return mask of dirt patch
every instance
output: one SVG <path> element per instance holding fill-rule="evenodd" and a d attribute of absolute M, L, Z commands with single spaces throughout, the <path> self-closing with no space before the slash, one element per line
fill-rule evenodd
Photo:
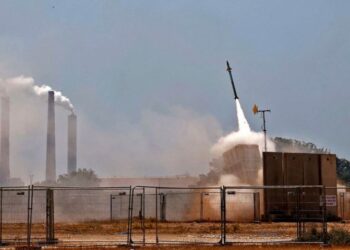
<path fill-rule="evenodd" d="M 64 244 L 74 246 L 84 245 L 84 247 L 96 245 L 118 245 L 127 243 L 128 221 L 93 221 L 77 223 L 55 223 L 55 237 L 59 240 L 60 244 Z M 204 243 L 214 244 L 220 242 L 221 232 L 221 222 L 158 222 L 151 220 L 145 220 L 145 243 L 156 244 L 156 224 L 158 227 L 158 239 L 160 243 L 178 242 L 195 244 Z M 296 223 L 227 223 L 226 228 L 226 238 L 227 242 L 244 243 L 265 243 L 290 242 L 296 240 Z M 27 224 L 11 224 L 5 223 L 3 226 L 3 241 L 19 242 L 26 240 Z M 32 236 L 33 242 L 37 242 L 45 240 L 45 224 L 35 223 L 32 227 Z M 143 232 L 140 220 L 136 219 L 133 222 L 132 239 L 138 243 L 142 243 L 143 239 Z M 328 227 L 329 231 L 334 228 L 341 228 L 350 231 L 350 224 L 334 223 L 328 223 Z M 186 248 L 186 250 L 193 249 L 207 249 L 203 246 L 200 248 Z M 305 249 L 315 249 L 314 246 L 304 245 L 310 247 Z M 321 230 L 321 223 L 318 223 L 318 229 Z M 294 246 L 290 249 L 299 249 Z M 307 224 L 310 228 L 313 224 Z"/>

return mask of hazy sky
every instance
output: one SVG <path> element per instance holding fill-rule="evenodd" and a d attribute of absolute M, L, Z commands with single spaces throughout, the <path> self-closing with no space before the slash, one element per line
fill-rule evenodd
<path fill-rule="evenodd" d="M 38 1 L 0 0 L 0 78 L 22 75 L 31 76 L 39 83 L 49 84 L 69 97 L 76 108 L 79 121 L 79 167 L 93 168 L 101 175 L 163 175 L 207 172 L 207 151 L 220 135 L 228 133 L 237 127 L 232 91 L 225 67 L 225 60 L 230 61 L 239 97 L 252 128 L 261 130 L 261 119 L 253 116 L 251 109 L 254 103 L 273 112 L 267 116 L 269 134 L 273 136 L 284 136 L 313 142 L 322 147 L 326 147 L 341 157 L 350 158 L 349 110 L 350 70 L 350 1 L 294 0 L 287 1 L 179 0 L 72 1 L 56 0 Z M 42 109 L 42 136 L 34 137 L 29 130 L 22 144 L 19 134 L 12 130 L 11 138 L 23 149 L 13 149 L 11 155 L 12 163 L 16 165 L 16 157 L 27 158 L 31 166 L 22 167 L 43 170 L 45 162 L 45 126 L 46 109 Z M 58 144 L 63 146 L 58 149 L 58 174 L 65 172 L 66 112 L 60 112 L 56 118 L 64 121 L 58 129 Z M 18 175 L 26 175 L 16 170 L 10 170 Z M 36 141 L 37 146 L 32 148 L 31 140 Z"/>

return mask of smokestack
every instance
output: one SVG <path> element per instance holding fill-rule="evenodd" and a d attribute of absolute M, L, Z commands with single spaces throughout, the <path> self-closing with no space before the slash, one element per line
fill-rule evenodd
<path fill-rule="evenodd" d="M 68 164 L 68 173 L 76 172 L 77 168 L 77 116 L 73 113 L 68 116 Z"/>
<path fill-rule="evenodd" d="M 9 159 L 9 155 L 10 151 L 9 146 L 9 132 L 10 126 L 9 128 L 10 119 L 9 114 L 10 116 L 9 109 L 10 108 L 9 97 L 5 95 L 1 97 L 1 149 L 0 174 L 0 179 L 1 181 L 5 181 L 10 178 Z"/>
<path fill-rule="evenodd" d="M 49 182 L 55 182 L 56 180 L 56 169 L 55 138 L 55 103 L 54 101 L 55 95 L 54 91 L 48 91 L 48 114 L 47 135 L 47 143 L 46 164 L 46 181 Z"/>

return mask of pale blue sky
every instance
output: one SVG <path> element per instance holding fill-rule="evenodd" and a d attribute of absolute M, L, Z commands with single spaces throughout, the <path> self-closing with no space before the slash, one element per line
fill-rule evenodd
<path fill-rule="evenodd" d="M 180 107 L 201 117 L 212 117 L 226 134 L 237 126 L 232 91 L 225 68 L 225 60 L 230 60 L 241 103 L 254 130 L 260 130 L 260 120 L 252 115 L 251 108 L 254 103 L 273 110 L 268 116 L 268 131 L 273 136 L 284 136 L 311 141 L 322 147 L 326 147 L 340 156 L 350 158 L 349 112 L 350 68 L 350 1 L 295 0 L 285 1 L 186 0 L 168 1 L 164 0 L 122 1 L 115 0 L 81 1 L 44 1 L 0 0 L 0 78 L 23 74 L 34 77 L 38 82 L 47 83 L 60 90 L 71 99 L 79 115 L 84 117 L 90 128 L 115 133 L 126 134 L 130 123 L 135 125 L 135 131 L 142 127 L 142 116 L 149 111 L 164 115 L 170 114 L 172 109 Z M 135 163 L 131 174 L 150 175 L 157 174 L 161 165 L 160 161 L 147 168 Z M 119 170 L 111 171 L 112 167 L 102 167 L 99 171 L 103 174 L 119 175 Z M 79 159 L 82 165 L 95 168 L 98 161 Z M 170 152 L 172 147 L 164 138 L 156 137 L 148 140 L 157 145 L 158 140 L 163 140 Z M 182 169 L 177 172 L 165 170 L 159 174 L 183 173 Z M 81 131 L 79 144 L 85 144 L 84 135 Z M 115 141 L 118 145 L 129 144 L 124 141 Z M 90 154 L 81 152 L 80 158 Z M 112 160 L 104 164 L 113 165 Z M 141 144 L 138 138 L 135 143 Z"/>

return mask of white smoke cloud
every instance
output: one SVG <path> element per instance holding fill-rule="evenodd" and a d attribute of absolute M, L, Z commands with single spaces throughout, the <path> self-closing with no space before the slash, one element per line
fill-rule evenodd
<path fill-rule="evenodd" d="M 51 86 L 45 85 L 37 85 L 32 77 L 26 77 L 22 75 L 20 76 L 19 76 L 2 80 L 0 78 L 0 85 L 2 89 L 10 93 L 14 91 L 24 91 L 30 93 L 32 93 L 40 97 L 46 97 L 49 90 L 50 91 L 54 91 L 55 93 L 55 103 L 60 106 L 68 110 L 73 111 L 73 106 L 70 100 L 59 91 L 53 90 Z"/>
<path fill-rule="evenodd" d="M 261 156 L 264 150 L 265 142 L 264 133 L 260 132 L 255 132 L 251 130 L 248 122 L 245 117 L 243 110 L 237 98 L 236 102 L 238 125 L 238 131 L 234 131 L 227 135 L 220 138 L 211 148 L 211 154 L 214 160 L 222 159 L 224 153 L 238 145 L 244 144 L 253 145 L 258 145 Z M 254 215 L 254 207 L 251 202 L 253 190 L 242 188 L 234 190 L 229 190 L 237 193 L 230 196 L 227 200 L 228 207 L 229 205 L 235 211 L 228 216 L 231 220 L 244 221 L 244 220 L 251 221 Z M 219 175 L 218 178 L 217 185 L 233 186 L 251 186 L 252 182 L 246 183 L 242 180 L 242 176 L 237 176 L 241 171 L 234 172 L 234 171 L 228 174 L 223 174 L 223 166 L 217 164 L 216 169 Z M 256 170 L 257 171 L 254 183 L 254 185 L 263 185 L 263 172 L 262 163 L 261 160 Z M 267 151 L 275 151 L 275 143 L 267 137 Z M 244 167 L 244 163 L 237 166 L 240 167 Z M 263 194 L 259 190 L 261 197 Z M 254 158 L 254 155 L 250 156 Z"/>
<path fill-rule="evenodd" d="M 249 184 L 245 183 L 242 182 L 239 178 L 232 174 L 223 174 L 225 175 L 221 175 L 218 184 L 220 186 L 249 186 Z"/>
<path fill-rule="evenodd" d="M 240 144 L 254 144 L 259 146 L 259 150 L 261 154 L 264 150 L 264 134 L 261 132 L 255 132 L 251 130 L 248 122 L 246 118 L 243 110 L 240 104 L 239 99 L 236 99 L 236 105 L 238 125 L 238 131 L 234 131 L 229 134 L 225 136 L 220 138 L 216 144 L 211 147 L 211 153 L 214 159 L 222 157 L 223 153 L 232 148 Z M 267 151 L 275 151 L 275 146 L 274 142 L 267 138 Z"/>
<path fill-rule="evenodd" d="M 207 170 L 210 159 L 210 147 L 222 134 L 222 129 L 219 123 L 213 116 L 199 113 L 187 108 L 177 106 L 164 109 L 162 112 L 146 108 L 136 120 L 120 117 L 114 126 L 102 128 L 87 116 L 80 112 L 78 119 L 78 168 L 91 168 L 101 177 L 109 177 L 113 176 L 122 177 L 169 176 L 186 174 L 195 175 L 203 173 Z M 10 160 L 11 176 L 20 177 L 28 184 L 29 174 L 34 174 L 34 182 L 44 180 L 45 169 L 47 110 L 45 105 L 40 105 L 41 101 L 33 95 L 29 95 L 18 92 L 21 94 L 11 95 L 11 151 Z M 66 111 L 59 109 L 56 114 L 56 144 L 57 176 L 67 172 L 67 128 Z"/>
<path fill-rule="evenodd" d="M 199 114 L 187 108 L 176 106 L 161 112 L 148 109 L 143 111 L 140 118 L 136 122 L 120 121 L 117 126 L 112 132 L 107 129 L 101 130 L 91 125 L 85 118 L 80 116 L 80 128 L 79 159 L 79 166 L 96 169 L 101 176 L 108 176 L 112 175 L 119 176 L 157 176 L 187 174 L 196 175 L 205 172 L 208 167 L 210 159 L 210 148 L 217 139 L 222 133 L 221 127 L 215 118 L 209 115 Z"/>
<path fill-rule="evenodd" d="M 254 218 L 254 203 L 252 202 L 253 198 L 253 192 L 260 192 L 262 196 L 262 194 L 260 190 L 249 189 L 250 184 L 242 182 L 239 178 L 232 174 L 227 174 L 220 176 L 219 180 L 218 185 L 223 186 L 239 187 L 243 187 L 247 186 L 247 188 L 232 188 L 228 190 L 232 193 L 226 196 L 226 206 L 230 209 L 226 216 L 228 220 L 240 222 L 244 221 L 251 222 Z M 212 207 L 218 209 L 216 205 L 212 202 Z"/>
<path fill-rule="evenodd" d="M 213 158 L 217 158 L 221 157 L 223 153 L 239 144 L 255 144 L 259 146 L 259 150 L 261 154 L 264 150 L 264 135 L 262 132 L 246 131 L 235 131 L 225 136 L 220 138 L 216 144 L 212 146 L 211 151 Z M 275 151 L 275 145 L 273 141 L 271 139 L 267 138 L 267 150 L 270 151 Z"/>
<path fill-rule="evenodd" d="M 131 121 L 127 118 L 118 117 L 118 122 L 112 127 L 107 126 L 103 128 L 96 126 L 93 120 L 81 113 L 78 118 L 78 168 L 92 168 L 100 177 L 117 176 L 129 176 L 127 177 L 178 175 L 187 173 L 195 176 L 206 171 L 210 158 L 210 147 L 222 134 L 221 126 L 213 116 L 206 114 L 201 114 L 185 107 L 175 106 L 159 111 L 148 109 L 143 110 L 140 117 L 136 120 Z M 10 169 L 12 177 L 19 177 L 28 184 L 29 175 L 34 174 L 34 182 L 43 181 L 45 169 L 47 106 L 41 104 L 41 97 L 47 97 L 47 92 L 53 89 L 49 86 L 37 84 L 32 77 L 19 76 L 0 80 L 0 88 L 4 88 L 11 99 L 11 116 Z M 67 172 L 67 134 L 67 123 L 65 110 L 58 109 L 56 115 L 56 144 L 57 176 Z M 55 91 L 55 102 L 69 110 L 73 108 L 71 102 L 60 91 Z"/>

